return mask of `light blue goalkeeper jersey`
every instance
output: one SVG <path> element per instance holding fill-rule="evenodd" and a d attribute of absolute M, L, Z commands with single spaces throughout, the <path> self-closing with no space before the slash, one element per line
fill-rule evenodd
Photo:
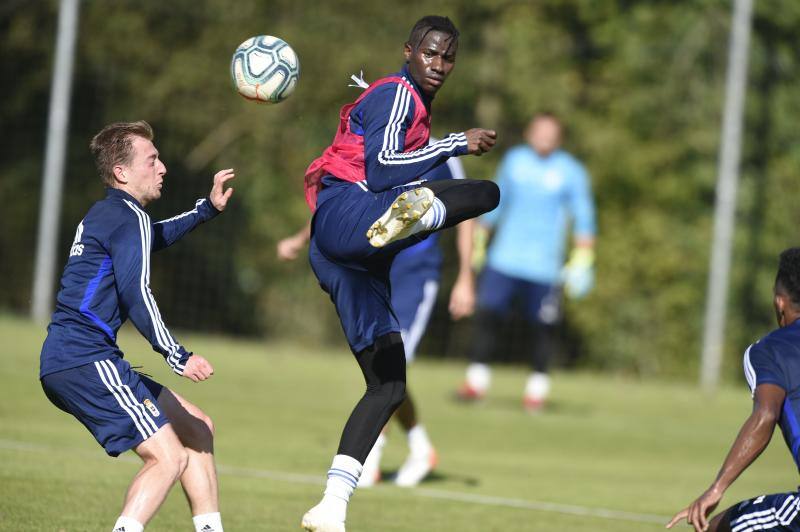
<path fill-rule="evenodd" d="M 501 198 L 498 208 L 479 219 L 483 225 L 496 230 L 488 252 L 487 265 L 505 275 L 541 283 L 558 284 L 565 259 L 568 232 L 571 226 L 575 237 L 594 237 L 596 229 L 594 208 L 589 177 L 584 168 L 574 157 L 561 149 L 543 158 L 528 145 L 520 145 L 511 149 L 502 160 L 496 176 Z"/>

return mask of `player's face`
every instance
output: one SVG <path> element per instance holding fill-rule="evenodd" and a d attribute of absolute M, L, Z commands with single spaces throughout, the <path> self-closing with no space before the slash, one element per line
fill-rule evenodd
<path fill-rule="evenodd" d="M 534 149 L 539 155 L 545 157 L 560 147 L 562 130 L 559 122 L 549 117 L 541 117 L 535 119 L 530 125 L 526 134 L 526 140 Z"/>
<path fill-rule="evenodd" d="M 458 41 L 453 41 L 452 36 L 442 32 L 430 31 L 416 48 L 412 48 L 409 44 L 405 44 L 404 53 L 410 74 L 425 94 L 432 97 L 437 93 L 454 67 L 458 45 Z"/>
<path fill-rule="evenodd" d="M 143 205 L 160 198 L 163 181 L 163 177 L 166 173 L 166 168 L 159 158 L 159 152 L 150 140 L 140 137 L 135 137 L 132 142 L 133 152 L 130 163 L 124 167 L 124 176 L 133 195 Z"/>

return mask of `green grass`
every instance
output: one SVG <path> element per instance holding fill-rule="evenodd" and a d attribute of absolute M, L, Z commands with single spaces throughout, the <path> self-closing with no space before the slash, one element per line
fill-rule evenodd
<path fill-rule="evenodd" d="M 491 395 L 485 403 L 472 407 L 454 404 L 449 396 L 461 378 L 464 365 L 423 360 L 411 366 L 409 381 L 425 423 L 440 453 L 440 466 L 435 476 L 415 491 L 384 485 L 356 492 L 348 514 L 349 531 L 633 531 L 660 530 L 661 524 L 595 516 L 596 509 L 666 517 L 687 503 L 710 483 L 751 404 L 744 385 L 722 389 L 715 397 L 706 397 L 690 385 L 639 381 L 582 373 L 555 373 L 551 410 L 537 416 L 524 415 L 519 404 L 525 377 L 524 368 L 497 368 Z M 186 346 L 212 360 L 217 374 L 208 382 L 196 384 L 174 376 L 133 330 L 124 330 L 120 341 L 130 360 L 210 413 L 216 424 L 222 512 L 227 531 L 298 530 L 301 514 L 317 501 L 345 419 L 363 389 L 359 370 L 345 349 L 325 352 L 286 343 L 257 343 L 187 334 L 180 335 Z M 0 392 L 0 531 L 108 531 L 119 511 L 126 486 L 139 466 L 132 452 L 117 460 L 109 459 L 80 424 L 48 403 L 37 380 L 39 350 L 44 333 L 42 326 L 6 316 L 0 319 Z M 767 492 L 787 491 L 796 485 L 796 470 L 779 434 L 765 453 L 730 490 L 722 504 Z M 152 531 L 193 530 L 182 492 L 176 488 L 148 528 Z M 400 466 L 406 450 L 403 434 L 393 426 L 383 465 L 388 472 Z M 586 509 L 591 515 L 571 515 L 535 504 L 550 503 Z M 484 497 L 471 503 L 452 499 L 463 495 Z M 514 508 L 506 499 L 535 503 Z"/>

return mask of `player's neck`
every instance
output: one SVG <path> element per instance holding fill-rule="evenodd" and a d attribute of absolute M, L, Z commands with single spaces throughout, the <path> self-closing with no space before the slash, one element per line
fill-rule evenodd
<path fill-rule="evenodd" d="M 144 208 L 149 202 L 143 195 L 138 193 L 126 184 L 121 185 L 112 187 L 126 193 L 132 197 Z"/>
<path fill-rule="evenodd" d="M 786 310 L 783 319 L 783 323 L 782 327 L 786 327 L 792 325 L 800 319 L 800 312 L 792 310 Z"/>

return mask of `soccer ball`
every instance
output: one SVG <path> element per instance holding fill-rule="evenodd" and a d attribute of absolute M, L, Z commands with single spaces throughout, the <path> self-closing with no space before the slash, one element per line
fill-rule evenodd
<path fill-rule="evenodd" d="M 231 61 L 231 74 L 236 89 L 244 98 L 261 103 L 277 103 L 282 101 L 292 94 L 296 86 L 300 73 L 300 65 L 296 53 L 284 40 L 273 36 L 263 35 L 249 38 L 237 47 Z"/>

